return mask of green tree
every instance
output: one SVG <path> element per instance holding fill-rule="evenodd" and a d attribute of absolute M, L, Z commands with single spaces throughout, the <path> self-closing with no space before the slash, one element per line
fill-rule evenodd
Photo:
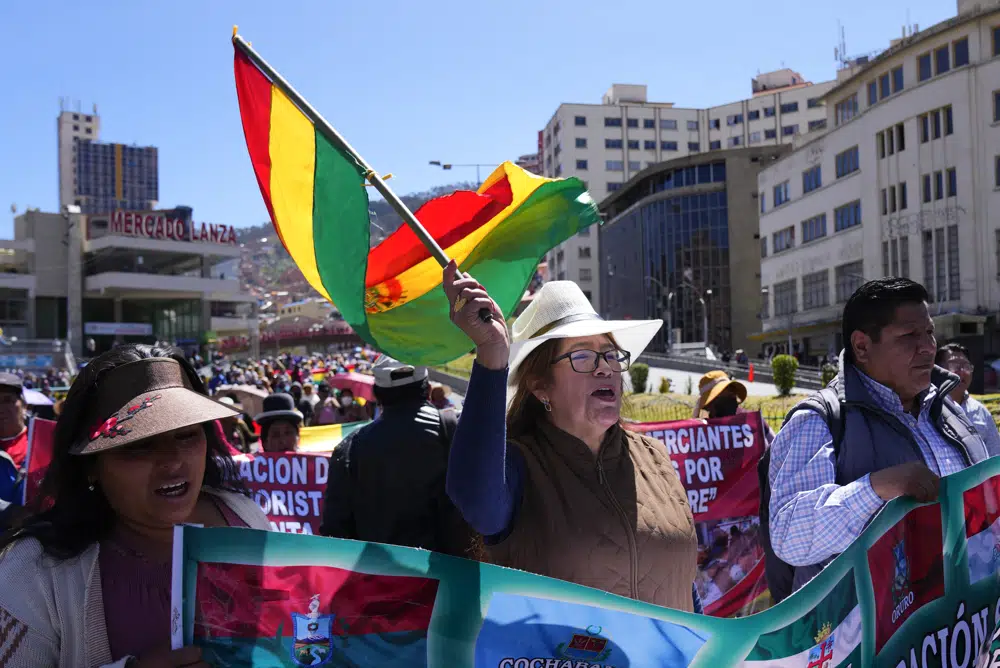
<path fill-rule="evenodd" d="M 646 392 L 649 369 L 648 365 L 643 363 L 639 363 L 630 365 L 629 372 L 634 393 L 641 394 Z"/>
<path fill-rule="evenodd" d="M 781 396 L 788 396 L 795 384 L 795 376 L 799 365 L 797 359 L 790 355 L 778 355 L 773 358 L 771 364 L 774 382 Z"/>

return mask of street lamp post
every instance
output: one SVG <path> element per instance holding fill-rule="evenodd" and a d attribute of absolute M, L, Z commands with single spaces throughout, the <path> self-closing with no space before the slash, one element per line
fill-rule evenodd
<path fill-rule="evenodd" d="M 493 165 L 485 163 L 465 163 L 461 164 L 457 163 L 444 163 L 438 160 L 431 160 L 428 165 L 437 166 L 444 170 L 450 170 L 454 167 L 475 167 L 476 171 L 477 186 L 482 184 L 480 173 L 480 167 L 492 167 Z"/>
<path fill-rule="evenodd" d="M 708 314 L 706 301 L 702 293 L 690 282 L 685 281 L 681 283 L 681 287 L 690 289 L 695 295 L 701 304 L 703 311 L 703 320 L 702 324 L 703 336 L 703 340 L 706 347 L 709 345 L 709 339 Z M 668 343 L 668 352 L 672 352 L 672 315 L 670 307 L 670 302 L 673 298 L 675 293 L 671 291 L 666 296 L 667 311 Z M 659 280 L 647 275 L 646 280 L 654 283 L 661 289 L 661 300 L 666 288 Z M 712 293 L 712 289 L 707 289 L 704 294 L 711 298 Z"/>

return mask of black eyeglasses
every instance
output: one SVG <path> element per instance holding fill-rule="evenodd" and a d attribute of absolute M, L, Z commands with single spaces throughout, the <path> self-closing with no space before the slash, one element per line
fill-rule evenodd
<path fill-rule="evenodd" d="M 590 350 L 582 349 L 566 353 L 557 357 L 552 361 L 553 365 L 568 358 L 574 371 L 580 373 L 592 373 L 599 368 L 600 360 L 603 358 L 613 372 L 622 372 L 628 370 L 630 363 L 630 353 L 617 349 L 601 352 Z"/>

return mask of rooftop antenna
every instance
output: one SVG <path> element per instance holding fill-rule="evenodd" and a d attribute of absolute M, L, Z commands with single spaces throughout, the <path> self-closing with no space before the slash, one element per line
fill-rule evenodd
<path fill-rule="evenodd" d="M 847 67 L 849 63 L 847 53 L 845 29 L 838 19 L 838 27 L 839 39 L 837 47 L 835 47 L 835 59 L 841 68 Z"/>

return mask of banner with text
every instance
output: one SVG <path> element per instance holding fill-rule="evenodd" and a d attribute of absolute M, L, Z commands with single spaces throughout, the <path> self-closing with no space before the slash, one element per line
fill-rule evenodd
<path fill-rule="evenodd" d="M 362 665 L 482 668 L 765 667 L 968 668 L 1000 620 L 997 526 L 1000 518 L 1000 457 L 942 479 L 940 501 L 923 505 L 901 498 L 887 504 L 861 536 L 810 583 L 776 606 L 745 618 L 720 618 L 669 610 L 554 579 L 420 550 L 353 541 L 227 528 L 176 528 L 172 610 L 172 645 L 198 645 L 211 665 L 272 666 Z"/>
<path fill-rule="evenodd" d="M 234 457 L 242 478 L 260 507 L 268 517 L 273 531 L 292 533 L 314 534 L 318 532 L 322 517 L 323 503 L 329 468 L 329 453 L 268 453 L 244 454 Z"/>
<path fill-rule="evenodd" d="M 664 443 L 688 496 L 696 524 L 699 544 L 699 569 L 695 584 L 707 614 L 720 617 L 745 616 L 765 609 L 772 604 L 764 571 L 764 552 L 759 536 L 759 485 L 756 466 L 765 449 L 764 422 L 759 411 L 710 420 L 694 419 L 655 423 L 631 424 L 629 428 L 646 434 Z"/>
<path fill-rule="evenodd" d="M 27 505 L 36 499 L 42 482 L 53 457 L 54 449 L 54 437 L 56 421 L 37 418 L 31 418 L 28 427 L 28 446 L 23 466 L 22 497 L 22 504 Z"/>

